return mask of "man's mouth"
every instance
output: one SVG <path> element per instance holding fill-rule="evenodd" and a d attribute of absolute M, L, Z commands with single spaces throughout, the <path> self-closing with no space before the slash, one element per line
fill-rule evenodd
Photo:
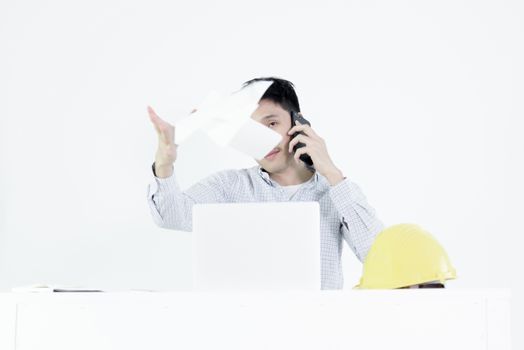
<path fill-rule="evenodd" d="M 279 149 L 275 149 L 273 150 L 264 157 L 267 158 L 272 157 L 272 156 L 280 151 Z"/>

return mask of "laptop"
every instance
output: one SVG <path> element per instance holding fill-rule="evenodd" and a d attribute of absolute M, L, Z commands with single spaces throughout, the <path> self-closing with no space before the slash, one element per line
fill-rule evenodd
<path fill-rule="evenodd" d="M 218 290 L 241 291 L 274 290 L 278 291 L 293 290 L 320 290 L 320 210 L 318 202 L 256 202 L 252 203 L 231 203 L 197 204 L 193 206 L 193 278 L 195 290 Z"/>

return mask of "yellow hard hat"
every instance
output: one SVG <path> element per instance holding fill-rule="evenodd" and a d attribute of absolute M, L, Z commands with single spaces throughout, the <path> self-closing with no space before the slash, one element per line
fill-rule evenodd
<path fill-rule="evenodd" d="M 392 289 L 410 286 L 439 280 L 442 284 L 446 280 L 456 278 L 456 273 L 445 251 L 432 235 L 417 225 L 411 224 L 399 224 L 389 227 L 378 234 L 364 262 L 362 276 L 359 284 L 354 288 L 365 289 Z"/>

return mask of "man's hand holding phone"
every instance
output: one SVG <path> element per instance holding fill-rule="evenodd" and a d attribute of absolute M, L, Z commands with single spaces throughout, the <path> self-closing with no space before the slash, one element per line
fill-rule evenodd
<path fill-rule="evenodd" d="M 306 120 L 304 124 L 300 123 L 301 118 L 296 118 L 294 122 L 295 125 L 288 131 L 288 135 L 295 135 L 289 143 L 289 153 L 294 152 L 294 159 L 298 162 L 304 158 L 303 156 L 307 154 L 311 160 L 315 169 L 328 180 L 331 185 L 336 185 L 344 179 L 342 172 L 335 166 L 328 153 L 325 141 L 311 128 L 310 123 Z"/>

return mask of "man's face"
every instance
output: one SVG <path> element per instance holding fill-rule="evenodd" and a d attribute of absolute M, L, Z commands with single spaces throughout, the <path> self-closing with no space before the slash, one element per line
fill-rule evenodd
<path fill-rule="evenodd" d="M 259 101 L 259 106 L 253 113 L 251 117 L 253 119 L 272 129 L 282 135 L 282 140 L 266 157 L 260 160 L 256 160 L 264 169 L 270 173 L 277 173 L 282 171 L 295 164 L 293 153 L 288 153 L 288 146 L 292 136 L 287 134 L 291 127 L 291 118 L 289 112 L 284 109 L 279 105 L 269 100 L 264 100 Z"/>

